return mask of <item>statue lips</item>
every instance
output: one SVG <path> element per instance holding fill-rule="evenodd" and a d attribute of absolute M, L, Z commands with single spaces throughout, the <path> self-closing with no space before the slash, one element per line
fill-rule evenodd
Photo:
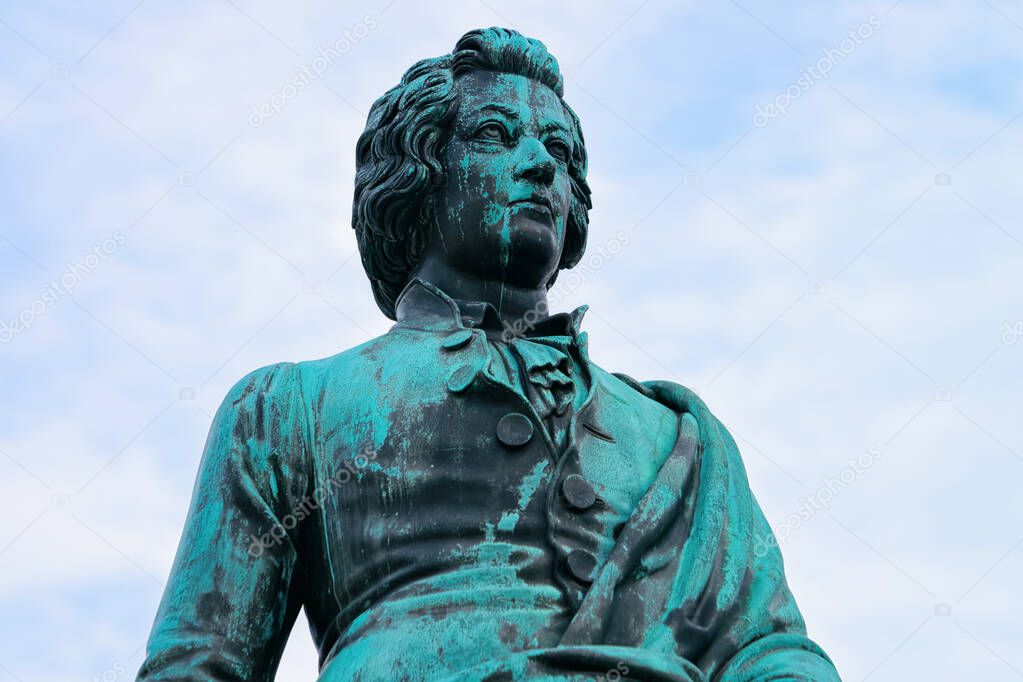
<path fill-rule="evenodd" d="M 536 193 L 521 199 L 517 199 L 509 202 L 509 207 L 521 208 L 544 218 L 546 222 L 553 223 L 553 212 L 550 199 L 542 194 Z"/>

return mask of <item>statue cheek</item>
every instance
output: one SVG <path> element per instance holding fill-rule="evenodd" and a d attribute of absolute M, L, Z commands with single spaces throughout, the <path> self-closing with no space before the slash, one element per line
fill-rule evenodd
<path fill-rule="evenodd" d="M 557 217 L 555 224 L 555 229 L 559 242 L 564 240 L 567 230 L 566 228 L 567 224 L 567 214 Z"/>
<path fill-rule="evenodd" d="M 562 198 L 559 208 L 559 215 L 556 216 L 556 225 L 559 237 L 563 237 L 565 235 L 572 205 L 571 184 L 569 180 L 565 180 L 561 186 L 561 190 L 560 195 Z"/>
<path fill-rule="evenodd" d="M 495 158 L 493 157 L 487 159 L 481 166 L 482 171 L 481 176 L 487 184 L 489 188 L 499 191 L 505 191 L 505 185 L 510 181 L 510 165 L 503 156 Z"/>
<path fill-rule="evenodd" d="M 491 201 L 487 203 L 483 215 L 483 222 L 487 225 L 496 225 L 502 221 L 505 214 L 503 207 L 496 202 Z"/>
<path fill-rule="evenodd" d="M 479 190 L 487 204 L 504 207 L 511 184 L 511 177 L 506 165 L 491 160 L 479 177 Z"/>
<path fill-rule="evenodd" d="M 476 154 L 470 154 L 465 157 L 461 165 L 463 171 L 460 175 L 462 188 L 467 194 L 484 198 L 492 198 L 499 189 L 499 185 L 503 180 L 502 165 L 491 158 Z"/>

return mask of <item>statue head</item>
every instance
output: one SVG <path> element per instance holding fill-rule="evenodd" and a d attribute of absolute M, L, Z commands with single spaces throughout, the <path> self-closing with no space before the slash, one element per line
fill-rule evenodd
<path fill-rule="evenodd" d="M 552 286 L 560 269 L 573 267 L 582 257 L 586 241 L 591 192 L 586 181 L 587 156 L 578 117 L 563 100 L 563 80 L 556 61 L 542 43 L 507 28 L 471 30 L 459 39 L 452 54 L 419 61 L 404 73 L 400 83 L 374 102 L 357 145 L 353 222 L 363 263 L 380 309 L 393 320 L 397 297 L 425 256 L 439 257 L 473 278 L 502 280 L 519 287 Z"/>

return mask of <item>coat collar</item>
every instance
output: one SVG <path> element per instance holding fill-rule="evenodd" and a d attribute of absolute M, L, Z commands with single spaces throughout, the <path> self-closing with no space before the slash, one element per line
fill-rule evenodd
<path fill-rule="evenodd" d="M 496 385 L 504 386 L 523 401 L 523 407 L 536 413 L 535 407 L 517 391 L 489 374 L 487 369 L 490 344 L 478 342 L 478 338 L 485 336 L 492 339 L 509 341 L 516 336 L 506 336 L 508 329 L 493 306 L 484 302 L 457 301 L 428 281 L 415 277 L 406 286 L 396 301 L 396 323 L 391 329 L 432 331 L 450 335 L 447 339 L 457 341 L 451 348 L 477 348 L 481 351 L 468 362 L 474 369 L 466 373 L 464 365 L 455 370 L 448 385 L 451 391 L 462 392 L 481 374 Z M 599 373 L 593 371 L 588 353 L 587 333 L 578 329 L 588 306 L 583 305 L 568 313 L 562 312 L 523 327 L 518 338 L 534 339 L 543 344 L 558 346 L 573 345 L 578 351 L 588 388 L 585 400 L 572 417 L 569 427 L 572 449 L 587 447 L 592 438 L 614 443 L 616 438 L 600 426 L 602 380 Z M 556 460 L 557 451 L 545 431 L 543 437 Z M 476 341 L 465 343 L 464 331 L 470 331 Z M 526 348 L 535 344 L 517 344 Z"/>
<path fill-rule="evenodd" d="M 510 322 L 501 318 L 495 307 L 488 302 L 455 300 L 435 285 L 418 277 L 413 277 L 400 294 L 396 303 L 397 328 L 405 328 L 438 331 L 453 331 L 477 328 L 487 332 L 488 336 L 508 341 L 517 337 L 546 337 L 559 336 L 568 337 L 586 357 L 587 334 L 579 329 L 588 306 L 582 305 L 570 312 L 560 312 L 535 321 L 523 319 Z"/>

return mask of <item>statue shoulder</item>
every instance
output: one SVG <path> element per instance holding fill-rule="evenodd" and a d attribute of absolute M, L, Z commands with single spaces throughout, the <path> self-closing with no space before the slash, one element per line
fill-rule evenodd
<path fill-rule="evenodd" d="M 237 421 L 242 417 L 256 426 L 285 418 L 298 423 L 303 422 L 317 403 L 317 396 L 327 389 L 352 384 L 365 376 L 367 365 L 373 363 L 372 357 L 385 339 L 386 334 L 328 357 L 296 362 L 284 361 L 263 366 L 247 373 L 232 386 L 223 400 L 214 419 L 221 421 Z"/>
<path fill-rule="evenodd" d="M 268 433 L 268 429 L 288 431 L 299 429 L 304 417 L 302 378 L 299 363 L 285 361 L 271 364 L 258 368 L 246 374 L 231 387 L 221 404 L 215 419 L 231 422 L 245 422 L 252 434 L 261 439 L 276 434 Z"/>
<path fill-rule="evenodd" d="M 400 393 L 399 387 L 414 384 L 431 385 L 430 377 L 442 370 L 442 365 L 436 361 L 442 337 L 425 332 L 409 333 L 392 331 L 328 357 L 300 362 L 297 368 L 311 423 L 345 424 L 351 416 L 375 411 L 381 403 L 391 401 L 399 390 L 401 400 L 415 400 L 417 393 Z M 441 378 L 437 377 L 436 385 L 442 385 Z"/>
<path fill-rule="evenodd" d="M 626 373 L 618 372 L 614 372 L 610 374 L 631 388 L 648 398 L 654 399 L 654 395 L 652 391 L 642 384 L 642 383 Z"/>
<path fill-rule="evenodd" d="M 330 356 L 296 363 L 310 397 L 324 389 L 352 391 L 369 389 L 374 382 L 379 383 L 380 373 L 384 367 L 393 367 L 421 360 L 421 356 L 418 339 L 415 335 L 395 333 L 393 330 Z"/>
<path fill-rule="evenodd" d="M 592 377 L 612 399 L 607 405 L 615 405 L 632 419 L 643 425 L 643 429 L 656 431 L 665 428 L 664 424 L 675 423 L 678 417 L 669 407 L 658 401 L 653 393 L 645 388 L 643 384 L 627 374 L 619 372 L 610 372 L 591 363 L 590 368 Z"/>
<path fill-rule="evenodd" d="M 701 398 L 690 388 L 674 381 L 660 380 L 640 381 L 624 373 L 616 372 L 611 375 L 642 395 L 682 415 L 689 415 L 687 422 L 691 423 L 695 420 L 701 422 L 712 423 L 723 428 L 719 420 L 714 416 Z"/>
<path fill-rule="evenodd" d="M 221 412 L 228 410 L 237 411 L 241 409 L 251 413 L 265 410 L 270 406 L 289 401 L 299 387 L 298 363 L 288 362 L 277 362 L 251 371 L 235 382 L 226 395 L 220 407 Z"/>

